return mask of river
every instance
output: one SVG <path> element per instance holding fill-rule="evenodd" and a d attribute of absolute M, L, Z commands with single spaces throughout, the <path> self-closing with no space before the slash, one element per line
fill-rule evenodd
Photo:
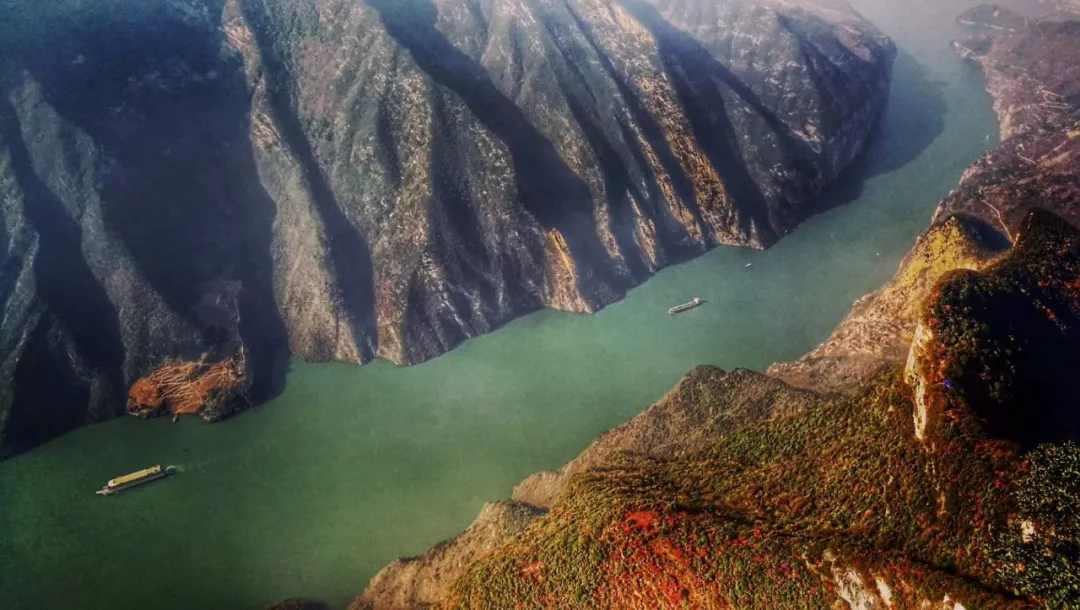
<path fill-rule="evenodd" d="M 824 339 L 857 298 L 883 284 L 928 221 L 937 202 L 955 186 L 963 170 L 997 140 L 997 125 L 978 70 L 955 57 L 948 44 L 956 35 L 952 17 L 972 2 L 867 0 L 852 3 L 896 39 L 902 51 L 896 67 L 893 99 L 880 137 L 866 157 L 824 200 L 831 206 L 766 252 L 724 248 L 661 273 L 620 302 L 591 317 L 541 311 L 425 364 L 403 369 L 381 361 L 365 367 L 292 363 L 285 392 L 278 399 L 223 424 L 123 419 L 83 429 L 0 464 L 0 606 L 7 610 L 63 608 L 254 610 L 288 597 L 311 597 L 344 609 L 380 566 L 398 556 L 418 553 L 468 526 L 484 502 L 508 496 L 514 484 L 531 473 L 560 466 L 585 448 L 598 434 L 644 410 L 697 363 L 762 370 L 773 362 L 796 358 Z M 92 493 L 110 477 L 158 463 L 181 465 L 182 474 L 129 493 L 103 498 Z M 676 318 L 667 316 L 667 308 L 698 295 L 708 304 Z"/>

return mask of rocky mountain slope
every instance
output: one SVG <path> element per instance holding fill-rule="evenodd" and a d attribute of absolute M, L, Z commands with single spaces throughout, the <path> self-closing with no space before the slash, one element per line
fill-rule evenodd
<path fill-rule="evenodd" d="M 662 401 L 627 424 L 606 434 L 561 471 L 537 474 L 515 488 L 514 501 L 543 510 L 525 529 L 506 529 L 501 545 L 478 562 L 465 535 L 439 545 L 439 580 L 424 580 L 433 555 L 400 560 L 381 571 L 354 605 L 357 610 L 403 608 L 597 607 L 602 608 L 949 608 L 1080 608 L 1080 410 L 1072 383 L 1080 361 L 1080 220 L 1075 215 L 1080 182 L 1080 101 L 1073 93 L 1080 82 L 1080 40 L 1074 23 L 1033 22 L 1019 30 L 976 39 L 983 47 L 970 57 L 983 62 L 1007 139 L 970 169 L 885 288 L 862 299 L 827 341 L 798 362 L 773 366 L 768 374 L 703 368 L 693 371 Z M 500 515 L 487 510 L 486 531 L 494 531 Z M 1045 110 L 1032 107 L 1053 98 Z"/>
<path fill-rule="evenodd" d="M 766 247 L 812 212 L 812 198 L 862 150 L 885 104 L 894 50 L 890 41 L 853 13 L 826 1 L 490 0 L 13 0 L 0 6 L 0 196 L 3 206 L 0 349 L 0 456 L 25 448 L 77 426 L 122 414 L 128 387 L 153 372 L 129 405 L 137 413 L 197 411 L 213 420 L 270 395 L 281 385 L 286 354 L 313 360 L 418 362 L 542 306 L 587 313 L 615 300 L 657 269 L 720 244 Z"/>

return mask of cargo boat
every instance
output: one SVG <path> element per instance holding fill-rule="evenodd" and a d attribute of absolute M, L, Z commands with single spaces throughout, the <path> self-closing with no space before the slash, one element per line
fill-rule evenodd
<path fill-rule="evenodd" d="M 141 485 L 164 478 L 175 473 L 179 470 L 176 466 L 168 466 L 164 467 L 158 465 L 137 472 L 112 479 L 100 490 L 96 492 L 99 495 L 106 496 Z"/>
<path fill-rule="evenodd" d="M 699 297 L 695 297 L 692 301 L 673 307 L 668 310 L 669 315 L 675 315 L 697 307 L 703 304 L 705 302 Z"/>

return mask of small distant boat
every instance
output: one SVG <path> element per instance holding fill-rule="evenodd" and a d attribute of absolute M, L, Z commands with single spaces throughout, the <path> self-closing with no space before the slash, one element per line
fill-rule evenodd
<path fill-rule="evenodd" d="M 745 268 L 749 268 L 752 267 L 753 263 L 747 263 L 745 266 Z"/>
<path fill-rule="evenodd" d="M 125 490 L 154 481 L 161 479 L 178 472 L 179 468 L 175 466 L 168 466 L 164 467 L 159 465 L 136 472 L 112 479 L 100 490 L 95 493 L 98 495 L 107 496 Z"/>
<path fill-rule="evenodd" d="M 669 315 L 675 315 L 697 307 L 703 304 L 705 302 L 699 297 L 695 297 L 692 301 L 673 307 L 668 310 Z"/>

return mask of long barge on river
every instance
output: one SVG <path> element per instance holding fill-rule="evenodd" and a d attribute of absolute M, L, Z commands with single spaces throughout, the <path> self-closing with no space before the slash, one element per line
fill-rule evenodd
<path fill-rule="evenodd" d="M 668 310 L 669 315 L 675 315 L 697 307 L 703 304 L 705 302 L 699 297 L 695 297 L 692 301 L 673 307 Z"/>
<path fill-rule="evenodd" d="M 164 478 L 178 472 L 178 467 L 174 466 L 165 466 L 158 465 L 140 471 L 112 479 L 100 490 L 96 492 L 99 495 L 106 496 Z"/>

